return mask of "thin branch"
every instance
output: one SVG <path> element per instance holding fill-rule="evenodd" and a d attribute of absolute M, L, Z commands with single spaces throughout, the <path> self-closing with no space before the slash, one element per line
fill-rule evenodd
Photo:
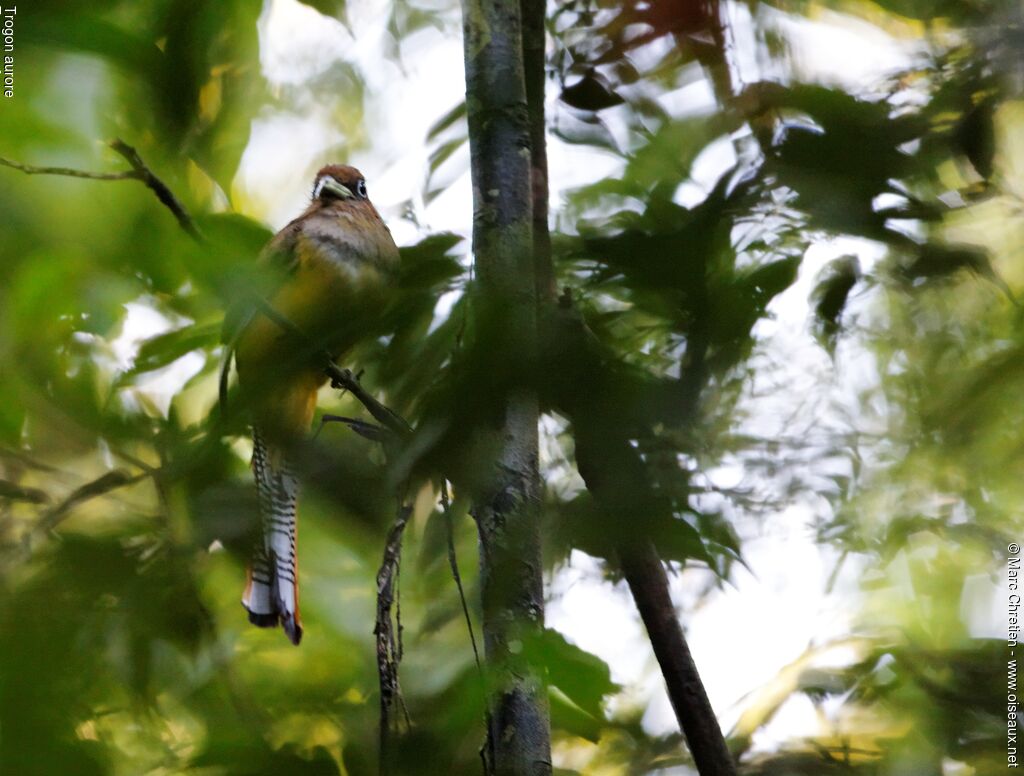
<path fill-rule="evenodd" d="M 110 146 L 114 151 L 126 159 L 131 166 L 137 178 L 153 191 L 157 197 L 174 215 L 182 229 L 197 242 L 203 243 L 204 239 L 185 207 L 164 182 L 154 174 L 141 158 L 136 149 L 119 138 L 113 141 Z"/>
<path fill-rule="evenodd" d="M 478 647 L 458 566 L 454 540 L 454 534 L 447 480 L 442 478 L 441 487 L 441 505 L 445 520 L 448 555 L 450 569 L 457 588 L 471 644 L 478 675 L 481 684 L 482 696 L 485 700 L 484 709 L 485 730 L 489 732 L 487 739 L 480 749 L 480 754 L 484 776 L 490 776 L 493 772 L 489 731 L 493 728 L 489 705 L 486 701 L 486 681 Z"/>
<path fill-rule="evenodd" d="M 31 175 L 51 175 L 101 181 L 136 180 L 144 184 L 153 191 L 162 204 L 170 210 L 183 230 L 197 242 L 203 243 L 204 239 L 186 208 L 170 189 L 145 163 L 135 148 L 116 138 L 110 145 L 113 150 L 124 158 L 133 169 L 115 173 L 106 173 L 87 171 L 63 167 L 31 165 L 0 157 L 0 165 Z"/>
<path fill-rule="evenodd" d="M 38 504 L 45 504 L 51 499 L 47 493 L 39 489 L 21 486 L 16 483 L 6 480 L 0 479 L 0 499 L 15 501 L 20 501 Z"/>
<path fill-rule="evenodd" d="M 379 401 L 365 390 L 350 370 L 341 367 L 328 357 L 324 370 L 331 379 L 332 387 L 345 389 L 352 393 L 364 406 L 376 420 L 400 436 L 404 436 L 412 432 L 412 428 L 401 416 Z"/>
<path fill-rule="evenodd" d="M 616 552 L 622 570 L 647 631 L 664 678 L 669 697 L 700 776 L 732 776 L 737 772 L 688 646 L 671 598 L 667 575 L 650 535 L 674 517 L 671 503 L 651 479 L 649 464 L 632 444 L 629 426 L 604 422 L 620 410 L 622 386 L 609 377 L 611 371 L 601 354 L 589 342 L 590 334 L 582 318 L 573 311 L 571 295 L 566 294 L 558 308 L 560 319 L 553 322 L 551 331 L 565 340 L 546 357 L 550 360 L 565 352 L 574 354 L 561 385 L 556 386 L 550 403 L 572 421 L 577 469 L 594 499 L 603 535 Z M 587 385 L 587 392 L 577 390 L 579 385 Z"/>
<path fill-rule="evenodd" d="M 0 157 L 0 165 L 14 169 L 30 175 L 54 175 L 95 180 L 139 180 L 139 175 L 134 171 L 128 171 L 116 173 L 101 173 L 62 167 L 42 166 L 29 165 L 5 158 Z"/>
<path fill-rule="evenodd" d="M 83 485 L 75 490 L 61 502 L 43 514 L 34 528 L 34 532 L 40 534 L 52 531 L 69 516 L 71 511 L 75 506 L 99 496 L 104 495 L 116 489 L 136 483 L 149 476 L 150 472 L 144 472 L 134 475 L 124 470 L 116 469 L 106 473 L 97 479 Z"/>
<path fill-rule="evenodd" d="M 449 563 L 453 578 L 456 585 L 465 619 L 475 661 L 478 670 L 482 677 L 483 669 L 476 639 L 458 566 L 454 542 L 453 520 L 451 516 L 449 494 L 446 480 L 442 480 L 441 489 L 441 504 L 445 520 L 448 556 Z"/>
<path fill-rule="evenodd" d="M 71 474 L 51 465 L 38 460 L 21 451 L 12 448 L 4 447 L 0 447 L 0 457 L 13 459 L 25 466 L 39 471 L 57 474 L 61 474 L 67 476 Z"/>
<path fill-rule="evenodd" d="M 382 443 L 391 435 L 388 430 L 380 426 L 355 418 L 325 413 L 321 417 L 320 425 L 314 435 L 314 439 L 318 437 L 324 426 L 333 422 L 342 423 L 355 433 L 369 440 Z"/>
<path fill-rule="evenodd" d="M 546 72 L 545 68 L 546 34 L 546 0 L 520 0 L 524 78 L 528 110 L 531 157 L 531 188 L 532 229 L 537 298 L 541 305 L 553 302 L 557 294 L 557 286 L 552 260 L 551 240 L 548 222 L 549 210 L 549 190 L 546 142 L 545 94 Z"/>

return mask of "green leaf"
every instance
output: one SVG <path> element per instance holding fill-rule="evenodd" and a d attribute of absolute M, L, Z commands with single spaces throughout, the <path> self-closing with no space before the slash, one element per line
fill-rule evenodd
<path fill-rule="evenodd" d="M 347 0 L 299 0 L 302 4 L 313 8 L 325 16 L 336 18 L 344 21 L 346 12 Z"/>
<path fill-rule="evenodd" d="M 593 716 L 582 709 L 556 687 L 548 687 L 548 694 L 552 727 L 556 728 L 589 741 L 596 743 L 600 738 L 603 725 L 603 719 Z"/>
<path fill-rule="evenodd" d="M 464 123 L 467 111 L 465 101 L 462 101 L 451 109 L 431 126 L 427 134 L 427 141 L 433 140 L 444 131 L 458 123 Z"/>
<path fill-rule="evenodd" d="M 19 42 L 50 46 L 58 49 L 99 55 L 129 73 L 149 77 L 160 68 L 163 54 L 153 41 L 88 13 L 82 13 L 49 15 L 40 13 L 26 14 L 18 20 Z"/>
<path fill-rule="evenodd" d="M 400 249 L 401 261 L 400 276 L 398 286 L 404 289 L 439 289 L 450 280 L 463 274 L 464 270 L 458 259 L 450 254 L 451 249 L 462 241 L 462 237 L 452 233 L 439 233 L 425 238 L 417 244 Z"/>
<path fill-rule="evenodd" d="M 612 681 L 609 667 L 603 660 L 567 641 L 563 635 L 552 629 L 546 629 L 524 646 L 524 654 L 529 661 L 546 668 L 549 684 L 557 688 L 585 714 L 594 719 L 604 719 L 603 702 L 604 698 L 618 690 L 619 686 Z"/>
<path fill-rule="evenodd" d="M 429 171 L 431 175 L 448 159 L 461 147 L 467 142 L 467 138 L 461 137 L 445 143 L 436 149 L 430 154 L 429 161 Z"/>
<path fill-rule="evenodd" d="M 700 533 L 684 519 L 673 517 L 674 518 L 659 521 L 654 530 L 653 539 L 662 558 L 667 561 L 672 560 L 682 563 L 691 560 L 700 560 L 706 562 L 713 570 L 718 568 L 703 541 Z"/>
<path fill-rule="evenodd" d="M 131 368 L 122 375 L 119 381 L 123 384 L 138 375 L 165 367 L 188 353 L 198 349 L 215 346 L 219 341 L 221 326 L 220 322 L 212 324 L 197 324 L 188 326 L 150 338 L 142 344 Z"/>

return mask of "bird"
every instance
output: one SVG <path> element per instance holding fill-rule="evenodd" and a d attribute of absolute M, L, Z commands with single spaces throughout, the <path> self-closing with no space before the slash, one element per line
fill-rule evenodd
<path fill-rule="evenodd" d="M 304 633 L 299 608 L 297 539 L 297 508 L 301 475 L 294 462 L 297 449 L 310 432 L 319 388 L 326 382 L 322 353 L 337 360 L 363 336 L 383 308 L 399 262 L 399 252 L 392 235 L 368 197 L 365 178 L 354 166 L 335 164 L 322 167 L 315 176 L 310 202 L 303 213 L 280 230 L 261 253 L 258 263 L 275 279 L 263 305 L 252 307 L 235 324 L 231 338 L 243 404 L 250 412 L 253 447 L 251 465 L 256 485 L 261 534 L 255 543 L 242 600 L 250 622 L 261 627 L 282 627 L 291 643 L 298 645 Z"/>

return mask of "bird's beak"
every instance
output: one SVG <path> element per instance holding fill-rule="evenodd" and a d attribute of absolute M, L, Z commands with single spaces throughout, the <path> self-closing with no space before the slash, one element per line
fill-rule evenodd
<path fill-rule="evenodd" d="M 326 191 L 341 199 L 347 199 L 355 197 L 353 192 L 346 186 L 332 179 L 324 181 L 321 188 L 321 192 Z"/>

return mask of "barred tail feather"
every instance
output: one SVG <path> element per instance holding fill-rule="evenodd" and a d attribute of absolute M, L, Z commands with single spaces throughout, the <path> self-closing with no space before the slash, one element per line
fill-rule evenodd
<path fill-rule="evenodd" d="M 299 612 L 298 589 L 298 569 L 296 549 L 298 478 L 281 451 L 267 445 L 259 429 L 253 429 L 254 448 L 252 466 L 256 480 L 263 538 L 255 546 L 242 603 L 248 611 L 250 622 L 261 627 L 275 627 L 279 622 L 294 645 L 299 645 L 303 632 Z"/>

